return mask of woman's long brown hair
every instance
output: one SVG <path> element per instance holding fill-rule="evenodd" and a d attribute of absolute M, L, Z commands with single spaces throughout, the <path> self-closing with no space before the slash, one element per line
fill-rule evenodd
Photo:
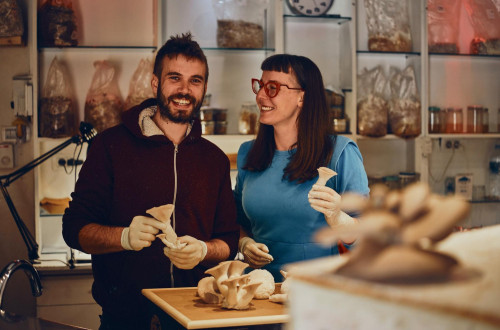
<path fill-rule="evenodd" d="M 292 155 L 289 163 L 284 170 L 283 179 L 291 182 L 296 181 L 300 183 L 310 180 L 317 176 L 317 168 L 328 164 L 333 153 L 334 141 L 330 138 L 334 133 L 328 110 L 322 76 L 318 68 L 311 60 L 306 57 L 286 54 L 276 54 L 265 59 L 261 66 L 262 71 L 274 71 L 294 74 L 300 86 L 305 90 L 303 104 L 297 119 L 298 136 L 297 141 L 290 149 L 296 148 L 296 152 Z M 244 169 L 251 171 L 262 171 L 268 168 L 272 161 L 276 147 L 274 136 L 274 128 L 270 125 L 260 124 L 259 130 L 254 143 L 248 155 Z"/>

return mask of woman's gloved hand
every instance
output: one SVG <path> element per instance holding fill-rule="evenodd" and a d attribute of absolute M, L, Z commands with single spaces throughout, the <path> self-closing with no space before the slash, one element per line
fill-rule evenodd
<path fill-rule="evenodd" d="M 319 212 L 323 213 L 327 222 L 332 228 L 341 225 L 345 225 L 352 224 L 356 221 L 354 219 L 340 209 L 341 197 L 338 193 L 329 187 L 314 184 L 308 195 L 308 199 L 310 204 L 312 208 Z"/>
<path fill-rule="evenodd" d="M 191 236 L 186 235 L 177 239 L 181 243 L 186 243 L 187 245 L 180 249 L 173 249 L 166 247 L 164 249 L 164 253 L 177 268 L 182 269 L 192 269 L 202 261 L 205 257 L 207 253 L 207 247 L 206 243 Z"/>
<path fill-rule="evenodd" d="M 249 264 L 250 267 L 255 268 L 260 268 L 269 263 L 273 261 L 273 257 L 269 253 L 268 247 L 264 244 L 255 242 L 252 238 L 248 237 L 244 237 L 239 240 L 239 251 L 243 254 L 245 262 Z"/>
<path fill-rule="evenodd" d="M 122 232 L 121 239 L 121 244 L 124 249 L 128 250 L 132 250 L 139 251 L 146 247 L 149 247 L 156 238 L 155 234 L 156 235 L 160 230 L 164 230 L 166 228 L 166 224 L 159 221 L 153 218 L 144 216 L 135 216 L 132 221 L 129 227 L 124 228 Z"/>

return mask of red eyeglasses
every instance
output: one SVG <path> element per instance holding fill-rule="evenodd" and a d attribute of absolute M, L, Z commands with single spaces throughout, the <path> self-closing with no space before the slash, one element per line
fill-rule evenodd
<path fill-rule="evenodd" d="M 269 98 L 273 98 L 277 96 L 280 90 L 281 85 L 282 86 L 289 88 L 287 89 L 305 91 L 301 88 L 294 88 L 287 86 L 288 85 L 277 83 L 279 82 L 270 81 L 264 84 L 260 79 L 258 79 L 252 78 L 252 89 L 255 94 L 259 94 L 258 93 L 263 87 L 265 92 L 265 93 Z"/>

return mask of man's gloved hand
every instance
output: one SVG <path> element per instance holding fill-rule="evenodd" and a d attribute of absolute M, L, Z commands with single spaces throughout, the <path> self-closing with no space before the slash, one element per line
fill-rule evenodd
<path fill-rule="evenodd" d="M 239 240 L 239 251 L 243 254 L 245 262 L 249 264 L 250 267 L 255 268 L 260 268 L 269 263 L 273 261 L 273 257 L 268 253 L 269 251 L 268 247 L 264 244 L 260 243 L 256 243 L 252 238 L 248 237 L 244 237 Z"/>
<path fill-rule="evenodd" d="M 323 213 L 327 222 L 332 228 L 341 225 L 347 225 L 355 223 L 354 219 L 340 209 L 341 197 L 338 193 L 329 187 L 314 184 L 308 195 L 309 202 L 312 208 L 317 211 Z"/>
<path fill-rule="evenodd" d="M 166 224 L 159 221 L 153 218 L 144 216 L 137 216 L 133 218 L 133 219 L 129 227 L 124 228 L 122 232 L 121 239 L 121 244 L 124 249 L 128 250 L 132 250 L 139 251 L 145 247 L 149 247 L 156 238 L 156 234 L 161 230 L 166 229 Z"/>
<path fill-rule="evenodd" d="M 187 235 L 182 237 L 178 238 L 179 243 L 186 243 L 187 245 L 180 249 L 173 249 L 166 247 L 164 249 L 164 253 L 177 268 L 182 269 L 192 269 L 202 261 L 205 257 L 207 253 L 207 247 L 206 243 L 193 237 Z"/>

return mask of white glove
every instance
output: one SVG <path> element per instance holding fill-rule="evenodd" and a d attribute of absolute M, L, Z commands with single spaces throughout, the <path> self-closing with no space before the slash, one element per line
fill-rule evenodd
<path fill-rule="evenodd" d="M 185 236 L 178 238 L 178 242 L 182 243 L 186 243 L 187 245 L 180 249 L 172 249 L 168 247 L 164 247 L 164 253 L 177 268 L 182 269 L 192 269 L 202 261 L 205 257 L 207 253 L 207 247 L 206 243 L 191 236 Z"/>
<path fill-rule="evenodd" d="M 309 202 L 312 208 L 317 211 L 323 213 L 328 224 L 333 228 L 342 225 L 347 225 L 355 223 L 354 219 L 340 209 L 341 197 L 336 191 L 326 186 L 318 185 L 314 184 L 308 195 Z"/>
<path fill-rule="evenodd" d="M 160 230 L 164 230 L 167 225 L 153 218 L 144 216 L 137 216 L 133 218 L 133 219 L 129 227 L 124 228 L 122 232 L 121 239 L 121 244 L 124 249 L 128 250 L 132 250 L 139 251 L 145 247 L 149 247 L 156 238 L 155 234 L 156 235 Z"/>
<path fill-rule="evenodd" d="M 268 247 L 264 244 L 260 243 L 256 243 L 252 238 L 248 237 L 244 237 L 239 240 L 239 249 L 244 257 L 244 261 L 248 263 L 250 267 L 255 268 L 260 268 L 269 263 L 273 261 L 273 257 L 268 253 L 269 251 Z"/>

